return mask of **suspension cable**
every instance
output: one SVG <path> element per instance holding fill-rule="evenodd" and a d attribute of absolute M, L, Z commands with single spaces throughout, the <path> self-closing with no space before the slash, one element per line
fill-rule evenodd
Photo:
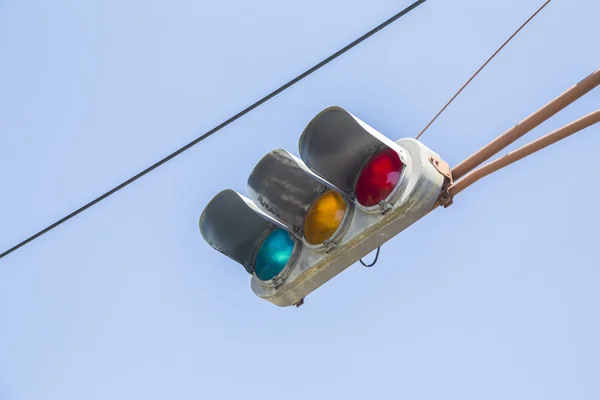
<path fill-rule="evenodd" d="M 445 110 L 454 100 L 466 87 L 487 65 L 519 32 L 552 0 L 547 0 L 544 4 L 521 25 L 488 59 L 467 81 L 453 96 L 442 108 L 416 137 L 415 139 L 419 139 L 423 134 L 434 122 Z"/>

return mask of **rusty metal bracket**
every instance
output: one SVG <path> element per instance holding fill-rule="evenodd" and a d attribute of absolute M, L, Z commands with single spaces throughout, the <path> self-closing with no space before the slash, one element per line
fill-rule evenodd
<path fill-rule="evenodd" d="M 451 170 L 448 163 L 443 160 L 437 158 L 433 156 L 429 156 L 429 160 L 436 169 L 441 174 L 445 177 L 443 186 L 437 201 L 438 204 L 446 208 L 453 204 L 453 196 L 449 192 L 449 188 L 453 183 L 453 178 Z"/>
<path fill-rule="evenodd" d="M 453 182 L 452 174 L 449 166 L 448 163 L 442 160 L 432 156 L 431 157 L 430 155 L 429 160 L 436 169 L 450 181 L 450 184 L 454 183 Z"/>
<path fill-rule="evenodd" d="M 453 204 L 453 197 L 449 192 L 448 187 L 449 189 L 449 185 L 445 185 L 440 193 L 439 197 L 438 198 L 437 203 L 445 208 L 447 208 Z"/>

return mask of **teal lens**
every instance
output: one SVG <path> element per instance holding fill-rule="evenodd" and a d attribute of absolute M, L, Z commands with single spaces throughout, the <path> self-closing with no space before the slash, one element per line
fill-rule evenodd
<path fill-rule="evenodd" d="M 272 279 L 282 271 L 290 259 L 294 248 L 294 242 L 291 238 L 288 232 L 281 228 L 277 228 L 271 232 L 263 242 L 257 253 L 255 265 L 255 272 L 258 278 L 264 281 Z"/>

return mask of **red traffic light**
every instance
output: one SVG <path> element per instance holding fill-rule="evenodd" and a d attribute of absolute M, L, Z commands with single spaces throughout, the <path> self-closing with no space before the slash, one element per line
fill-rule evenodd
<path fill-rule="evenodd" d="M 358 177 L 355 188 L 356 198 L 359 203 L 366 207 L 374 206 L 386 199 L 391 195 L 399 181 L 404 166 L 397 152 L 389 148 L 379 152 L 372 156 L 362 169 Z"/>

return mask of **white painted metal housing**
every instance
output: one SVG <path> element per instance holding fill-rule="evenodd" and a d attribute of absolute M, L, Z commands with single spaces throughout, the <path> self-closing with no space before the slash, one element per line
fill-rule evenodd
<path fill-rule="evenodd" d="M 427 214 L 437 200 L 444 182 L 444 177 L 428 159 L 432 156 L 439 159 L 438 155 L 419 142 L 413 139 L 402 139 L 394 143 L 406 151 L 407 164 L 399 185 L 405 188 L 400 192 L 399 197 L 384 215 L 365 211 L 357 207 L 347 230 L 338 242 L 337 247 L 328 253 L 323 251 L 315 251 L 303 246 L 296 259 L 295 265 L 283 283 L 276 288 L 268 286 L 256 278 L 252 277 L 251 286 L 256 295 L 279 306 L 292 306 L 335 276 L 380 246 Z"/>

